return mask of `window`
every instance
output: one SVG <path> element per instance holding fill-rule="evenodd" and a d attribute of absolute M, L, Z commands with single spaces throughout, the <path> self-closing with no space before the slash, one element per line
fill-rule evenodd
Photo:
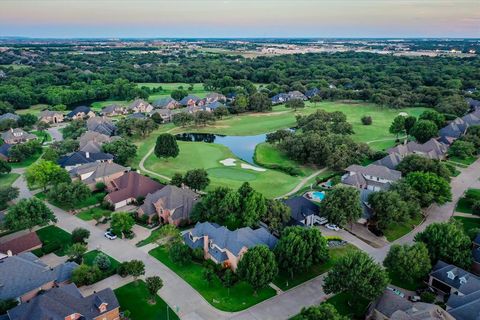
<path fill-rule="evenodd" d="M 456 279 L 455 278 L 455 276 L 453 272 L 452 271 L 448 271 L 447 273 L 447 277 L 452 280 Z"/>

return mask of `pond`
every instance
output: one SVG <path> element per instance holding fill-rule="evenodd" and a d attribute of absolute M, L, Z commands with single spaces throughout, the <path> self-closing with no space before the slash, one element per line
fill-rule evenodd
<path fill-rule="evenodd" d="M 226 136 L 213 134 L 201 133 L 184 133 L 182 134 L 177 134 L 176 136 L 177 140 L 185 141 L 215 143 L 223 145 L 229 148 L 235 156 L 251 164 L 254 164 L 254 154 L 256 145 L 260 143 L 265 142 L 266 134 L 263 134 L 251 136 Z"/>

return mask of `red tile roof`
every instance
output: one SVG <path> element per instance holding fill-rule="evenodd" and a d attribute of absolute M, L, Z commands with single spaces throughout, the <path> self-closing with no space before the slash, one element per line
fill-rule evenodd
<path fill-rule="evenodd" d="M 39 238 L 35 232 L 32 232 L 21 236 L 0 244 L 0 252 L 6 254 L 9 250 L 14 255 L 27 251 L 34 249 L 42 245 L 42 243 Z"/>
<path fill-rule="evenodd" d="M 149 193 L 152 193 L 164 187 L 165 186 L 145 176 L 141 175 L 136 172 L 129 172 L 116 179 L 112 181 L 109 187 L 110 190 L 116 190 L 109 193 L 105 198 L 113 203 L 117 203 L 127 199 L 133 198 L 144 197 Z"/>

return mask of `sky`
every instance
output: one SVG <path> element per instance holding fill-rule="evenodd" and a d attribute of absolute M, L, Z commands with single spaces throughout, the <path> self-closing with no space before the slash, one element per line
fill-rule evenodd
<path fill-rule="evenodd" d="M 129 37 L 156 38 L 168 37 L 172 38 L 221 37 L 233 38 L 238 37 L 390 37 L 433 37 L 480 38 L 480 0 L 265 0 L 70 0 L 0 0 L 0 36 L 52 37 L 59 38 L 92 37 Z"/>

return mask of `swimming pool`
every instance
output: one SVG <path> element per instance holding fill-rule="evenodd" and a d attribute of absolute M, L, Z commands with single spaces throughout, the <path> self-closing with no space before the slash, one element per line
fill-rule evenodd
<path fill-rule="evenodd" d="M 312 193 L 311 191 L 312 200 L 318 201 L 322 201 L 325 197 L 325 192 L 321 191 L 313 191 Z"/>

